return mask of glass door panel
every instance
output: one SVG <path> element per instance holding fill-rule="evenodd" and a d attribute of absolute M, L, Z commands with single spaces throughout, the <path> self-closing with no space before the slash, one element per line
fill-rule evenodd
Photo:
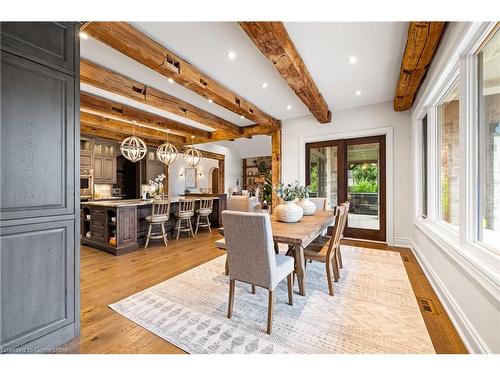
<path fill-rule="evenodd" d="M 350 203 L 350 208 L 348 218 L 348 228 L 355 228 L 375 230 L 380 230 L 380 210 L 379 187 L 380 183 L 379 178 L 379 143 L 347 145 L 347 180 L 348 184 L 347 195 L 347 199 Z"/>
<path fill-rule="evenodd" d="M 309 174 L 309 183 L 311 190 L 311 197 L 322 197 L 326 198 L 328 208 L 338 205 L 338 179 L 337 174 L 338 162 L 337 158 L 338 150 L 338 146 L 326 146 L 324 147 L 313 147 L 309 148 L 309 164 L 308 168 Z"/>

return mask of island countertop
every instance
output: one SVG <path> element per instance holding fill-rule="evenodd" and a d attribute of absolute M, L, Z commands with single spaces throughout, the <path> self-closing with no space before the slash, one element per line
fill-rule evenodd
<path fill-rule="evenodd" d="M 96 201 L 82 202 L 82 205 L 92 206 L 113 207 L 113 208 L 120 207 L 136 206 L 151 205 L 154 201 L 154 199 L 143 200 L 141 199 L 127 199 L 125 200 L 104 200 Z M 172 203 L 176 203 L 185 197 L 173 196 L 166 198 Z M 193 197 L 194 201 L 199 201 L 201 197 Z M 217 197 L 213 197 L 213 199 L 220 199 Z"/>

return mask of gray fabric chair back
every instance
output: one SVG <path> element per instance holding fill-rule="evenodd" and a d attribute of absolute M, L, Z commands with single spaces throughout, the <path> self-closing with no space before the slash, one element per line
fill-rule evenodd
<path fill-rule="evenodd" d="M 254 213 L 230 211 L 223 211 L 222 215 L 228 260 L 231 280 L 237 280 L 257 285 L 271 290 L 273 278 L 276 272 L 276 262 L 270 217 L 267 213 Z"/>

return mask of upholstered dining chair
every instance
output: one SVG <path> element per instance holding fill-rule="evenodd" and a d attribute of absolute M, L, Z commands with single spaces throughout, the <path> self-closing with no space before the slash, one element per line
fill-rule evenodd
<path fill-rule="evenodd" d="M 224 227 L 224 234 L 228 260 L 230 284 L 228 310 L 228 318 L 232 318 L 235 289 L 235 282 L 239 281 L 255 285 L 268 290 L 268 309 L 267 332 L 269 335 L 272 330 L 274 303 L 274 292 L 279 282 L 287 277 L 289 305 L 293 305 L 293 282 L 294 260 L 288 256 L 275 254 L 270 217 L 267 213 L 253 213 L 230 211 L 223 211 L 222 215 Z"/>
<path fill-rule="evenodd" d="M 326 198 L 309 198 L 309 200 L 315 204 L 318 211 L 323 211 L 327 209 L 327 205 Z"/>
<path fill-rule="evenodd" d="M 169 219 L 170 209 L 170 200 L 154 200 L 152 207 L 152 214 L 146 217 L 146 221 L 149 225 L 148 230 L 145 246 L 146 249 L 151 239 L 163 239 L 165 246 L 167 246 L 167 234 L 164 225 Z M 161 233 L 157 232 L 152 232 L 153 226 L 160 226 L 161 230 Z"/>
<path fill-rule="evenodd" d="M 325 263 L 327 282 L 329 293 L 332 297 L 334 295 L 334 291 L 332 277 L 336 280 L 338 280 L 338 269 L 337 256 L 336 252 L 339 247 L 342 230 L 342 221 L 345 214 L 345 206 L 340 205 L 335 211 L 334 229 L 331 237 L 324 236 L 320 236 L 304 249 L 304 258 L 307 260 L 319 261 Z"/>

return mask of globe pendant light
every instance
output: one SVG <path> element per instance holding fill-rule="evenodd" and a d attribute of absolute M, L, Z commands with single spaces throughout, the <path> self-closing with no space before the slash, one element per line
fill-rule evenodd
<path fill-rule="evenodd" d="M 191 146 L 187 148 L 187 149 L 184 154 L 184 158 L 186 163 L 191 167 L 194 167 L 199 164 L 202 159 L 202 156 L 200 151 L 195 148 L 194 149 L 193 140 L 194 136 L 191 136 L 192 142 Z"/>
<path fill-rule="evenodd" d="M 173 144 L 169 143 L 168 138 L 169 131 L 167 131 L 167 141 L 159 146 L 156 152 L 158 158 L 163 164 L 168 165 L 174 163 L 178 158 L 178 150 Z"/>
<path fill-rule="evenodd" d="M 120 146 L 120 150 L 122 155 L 127 159 L 135 163 L 145 157 L 147 151 L 147 147 L 143 140 L 135 136 L 135 121 L 134 123 L 134 135 L 123 140 Z"/>

